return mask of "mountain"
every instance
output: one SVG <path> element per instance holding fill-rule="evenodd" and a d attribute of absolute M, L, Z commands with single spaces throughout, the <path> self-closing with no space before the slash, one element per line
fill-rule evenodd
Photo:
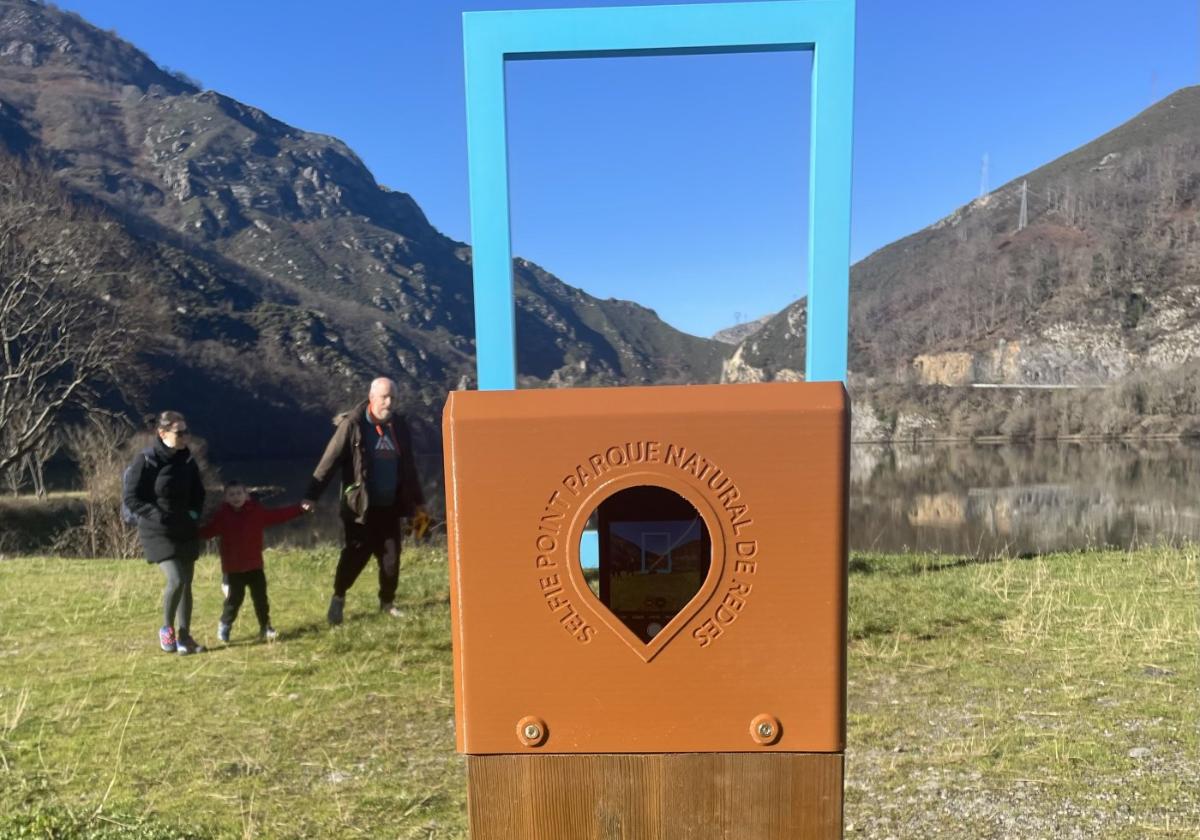
<path fill-rule="evenodd" d="M 1176 92 L 1110 132 L 968 204 L 933 225 L 876 251 L 851 268 L 850 365 L 852 390 L 868 396 L 874 387 L 986 384 L 1016 385 L 1107 386 L 1133 376 L 1155 376 L 1200 358 L 1200 86 Z M 804 367 L 805 302 L 800 299 L 738 345 L 722 374 L 725 381 L 798 378 Z M 1028 224 L 1020 227 L 1023 194 Z"/>
<path fill-rule="evenodd" d="M 736 346 L 755 333 L 764 325 L 772 319 L 773 315 L 769 314 L 751 321 L 743 322 L 721 329 L 712 335 L 713 340 Z"/>
<path fill-rule="evenodd" d="M 390 374 L 400 385 L 403 405 L 416 418 L 422 446 L 435 453 L 441 405 L 447 390 L 469 386 L 475 376 L 470 248 L 437 232 L 411 196 L 380 186 L 351 149 L 335 138 L 300 130 L 217 92 L 200 90 L 188 77 L 159 67 L 135 47 L 71 14 L 32 0 L 0 0 L 0 139 L 9 152 L 52 173 L 80 200 L 109 215 L 143 258 L 138 276 L 174 315 L 145 356 L 159 375 L 148 407 L 178 407 L 206 432 L 218 457 L 308 454 L 327 435 L 329 414 L 363 393 L 370 377 Z M 519 374 L 523 386 L 717 381 L 728 347 L 678 332 L 636 303 L 590 297 L 522 258 L 514 262 Z"/>

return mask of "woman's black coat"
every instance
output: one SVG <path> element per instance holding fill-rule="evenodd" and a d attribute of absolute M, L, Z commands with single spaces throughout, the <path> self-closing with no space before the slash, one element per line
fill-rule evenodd
<path fill-rule="evenodd" d="M 139 535 L 148 563 L 158 563 L 171 559 L 194 561 L 199 556 L 200 546 L 197 521 L 203 509 L 205 493 L 198 466 L 188 449 L 171 450 L 159 439 L 153 446 L 139 452 L 135 457 L 124 493 L 125 506 L 137 516 Z"/>

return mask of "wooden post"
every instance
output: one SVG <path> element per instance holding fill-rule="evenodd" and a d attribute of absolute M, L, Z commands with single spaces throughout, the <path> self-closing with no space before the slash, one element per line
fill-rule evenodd
<path fill-rule="evenodd" d="M 708 840 L 712 838 L 752 838 L 756 840 L 821 840 L 842 835 L 843 758 L 840 754 L 778 753 L 759 755 L 740 753 L 698 753 L 694 754 L 518 755 L 468 756 L 468 799 L 472 840 L 510 840 L 514 838 L 544 838 L 548 840 Z"/>

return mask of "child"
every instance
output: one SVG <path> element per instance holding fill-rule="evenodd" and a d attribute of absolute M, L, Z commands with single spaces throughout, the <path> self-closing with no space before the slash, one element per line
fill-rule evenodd
<path fill-rule="evenodd" d="M 263 533 L 265 528 L 291 520 L 305 512 L 301 504 L 269 509 L 250 497 L 244 485 L 238 481 L 231 481 L 224 487 L 224 502 L 210 521 L 199 530 L 201 538 L 219 537 L 222 570 L 228 587 L 218 628 L 218 638 L 225 643 L 229 642 L 231 628 L 245 597 L 245 591 L 248 586 L 260 628 L 260 640 L 273 641 L 278 636 L 270 622 L 266 580 L 263 568 Z"/>

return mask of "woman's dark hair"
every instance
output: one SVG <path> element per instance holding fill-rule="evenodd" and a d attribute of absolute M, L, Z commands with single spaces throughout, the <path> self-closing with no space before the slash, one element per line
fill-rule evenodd
<path fill-rule="evenodd" d="M 156 423 L 156 429 L 159 431 L 169 431 L 178 424 L 186 422 L 186 418 L 182 413 L 175 411 L 163 411 L 157 416 Z"/>
<path fill-rule="evenodd" d="M 235 479 L 224 481 L 223 490 L 228 490 L 232 488 L 239 487 L 247 489 L 245 484 L 242 480 Z"/>

